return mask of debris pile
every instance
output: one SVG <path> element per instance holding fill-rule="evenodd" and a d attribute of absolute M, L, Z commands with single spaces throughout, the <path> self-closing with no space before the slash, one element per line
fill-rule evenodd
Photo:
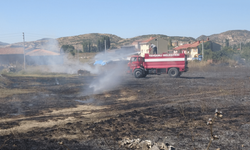
<path fill-rule="evenodd" d="M 90 75 L 90 72 L 86 70 L 80 70 L 82 69 L 78 70 L 78 72 L 77 72 L 79 76 L 82 75 Z"/>
<path fill-rule="evenodd" d="M 139 138 L 135 139 L 131 139 L 131 140 L 127 138 L 125 139 L 124 139 L 120 141 L 119 142 L 120 147 L 124 147 L 129 149 L 142 150 L 176 150 L 175 148 L 167 143 L 166 144 L 161 142 L 155 143 L 154 143 L 150 140 L 142 140 Z"/>

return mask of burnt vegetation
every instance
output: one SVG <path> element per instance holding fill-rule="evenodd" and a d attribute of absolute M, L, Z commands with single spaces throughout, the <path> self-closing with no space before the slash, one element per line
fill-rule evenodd
<path fill-rule="evenodd" d="M 181 78 L 171 78 L 166 75 L 150 75 L 145 78 L 136 79 L 131 76 L 123 75 L 121 84 L 115 90 L 107 91 L 97 94 L 82 95 L 82 92 L 90 85 L 90 80 L 95 79 L 95 76 L 88 75 L 82 76 L 62 77 L 54 78 L 56 77 L 0 76 L 1 90 L 15 90 L 15 92 L 0 98 L 1 103 L 0 110 L 0 149 L 90 149 L 153 149 L 154 146 L 161 147 L 171 145 L 178 149 L 194 150 L 205 149 L 225 149 L 232 150 L 239 149 L 246 150 L 250 148 L 250 120 L 249 118 L 250 112 L 249 108 L 250 104 L 250 90 L 249 81 L 250 76 L 248 67 L 231 67 L 208 66 L 204 67 L 194 67 L 190 68 L 189 72 L 183 74 Z"/>

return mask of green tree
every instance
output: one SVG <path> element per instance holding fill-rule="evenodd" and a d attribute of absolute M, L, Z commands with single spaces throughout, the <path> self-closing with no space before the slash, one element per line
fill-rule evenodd
<path fill-rule="evenodd" d="M 211 42 L 208 41 L 203 43 L 204 45 L 204 52 L 207 50 L 211 50 L 212 52 L 212 47 Z M 201 54 L 202 52 L 202 42 L 198 47 L 198 53 Z M 205 56 L 205 53 L 204 54 Z"/>
<path fill-rule="evenodd" d="M 249 43 L 245 43 L 244 45 L 243 42 L 241 46 L 242 48 L 242 49 L 240 53 L 240 56 L 248 61 L 250 61 L 250 41 Z"/>
<path fill-rule="evenodd" d="M 229 39 L 225 39 L 225 47 L 229 47 Z"/>
<path fill-rule="evenodd" d="M 172 47 L 172 39 L 170 37 L 168 41 L 168 46 L 171 47 Z"/>
<path fill-rule="evenodd" d="M 90 41 L 87 41 L 83 42 L 82 46 L 83 44 L 83 52 L 91 52 L 91 47 L 92 45 Z"/>
<path fill-rule="evenodd" d="M 104 42 L 102 40 L 98 40 L 97 47 L 99 52 L 104 50 Z"/>
<path fill-rule="evenodd" d="M 109 49 L 110 47 L 110 39 L 107 35 L 106 37 L 105 35 L 104 40 L 106 40 L 106 48 Z"/>
<path fill-rule="evenodd" d="M 70 45 L 62 45 L 61 50 L 65 53 L 71 53 L 71 55 L 75 56 L 75 50 L 74 46 Z"/>
<path fill-rule="evenodd" d="M 105 47 L 105 39 L 106 41 L 106 48 L 109 49 L 111 44 L 110 43 L 110 38 L 107 36 L 103 36 L 102 38 L 96 41 L 90 40 L 84 40 L 82 43 L 83 48 L 83 52 L 97 52 L 104 51 Z"/>
<path fill-rule="evenodd" d="M 110 38 L 107 36 L 102 37 L 99 41 L 98 39 L 97 46 L 98 51 L 104 51 L 105 47 L 105 40 L 106 42 L 106 49 L 109 49 L 110 47 Z"/>

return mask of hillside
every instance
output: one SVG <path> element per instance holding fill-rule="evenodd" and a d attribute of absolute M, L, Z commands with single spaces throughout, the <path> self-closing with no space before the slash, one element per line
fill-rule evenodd
<path fill-rule="evenodd" d="M 111 49 L 115 49 L 120 47 L 124 45 L 130 45 L 133 41 L 138 40 L 148 39 L 151 37 L 160 37 L 167 40 L 171 39 L 172 41 L 176 40 L 180 42 L 191 42 L 204 39 L 205 40 L 209 37 L 211 41 L 215 42 L 221 45 L 225 43 L 225 39 L 229 39 L 229 44 L 232 45 L 237 44 L 237 46 L 240 42 L 245 43 L 250 42 L 250 31 L 244 30 L 231 30 L 222 33 L 209 35 L 211 36 L 202 35 L 196 39 L 191 37 L 170 36 L 159 34 L 142 35 L 130 38 L 126 38 L 126 39 L 120 37 L 112 34 L 104 34 L 96 33 L 84 34 L 75 36 L 63 37 L 56 39 L 44 38 L 36 41 L 26 42 L 25 41 L 25 46 L 28 48 L 41 48 L 50 49 L 51 45 L 53 45 L 58 44 L 58 48 L 59 48 L 63 45 L 72 45 L 77 49 L 82 50 L 82 43 L 88 41 L 94 44 L 96 44 L 98 40 L 105 36 L 109 36 L 111 43 Z M 17 43 L 10 45 L 13 46 L 23 46 L 23 42 L 19 42 L 21 43 Z M 1 47 L 1 43 L 0 41 L 0 45 Z M 5 44 L 6 46 L 6 43 L 2 43 Z"/>
<path fill-rule="evenodd" d="M 9 45 L 10 44 L 6 43 L 0 41 L 0 47 L 3 46 Z"/>
<path fill-rule="evenodd" d="M 177 40 L 186 42 L 189 41 L 195 41 L 195 39 L 191 37 L 171 37 L 164 35 L 157 34 L 143 35 L 131 38 L 128 38 L 124 39 L 118 36 L 110 34 L 90 33 L 92 34 L 86 34 L 75 36 L 65 37 L 59 38 L 57 39 L 59 43 L 60 46 L 65 45 L 72 45 L 76 47 L 78 49 L 82 49 L 82 43 L 85 41 L 89 41 L 93 43 L 97 43 L 98 40 L 105 36 L 106 36 L 110 37 L 111 45 L 111 49 L 119 48 L 120 47 L 124 45 L 129 45 L 136 40 L 147 39 L 148 39 L 151 37 L 160 37 L 164 39 L 169 40 L 170 38 L 173 40 Z"/>
<path fill-rule="evenodd" d="M 149 35 L 145 35 L 137 36 L 132 38 L 126 39 L 124 39 L 118 42 L 119 47 L 120 46 L 124 45 L 128 45 L 132 43 L 133 41 L 138 40 L 145 39 L 149 39 L 151 37 L 159 37 L 164 39 L 167 40 L 171 39 L 172 40 L 176 40 L 185 42 L 192 41 L 190 42 L 195 41 L 195 39 L 191 37 L 184 37 L 174 36 L 170 36 L 159 34 L 151 34 Z"/>
<path fill-rule="evenodd" d="M 225 44 L 225 39 L 229 39 L 229 44 L 232 45 L 236 44 L 237 45 L 241 43 L 239 42 L 245 43 L 250 42 L 250 31 L 246 30 L 231 30 L 218 34 L 213 34 L 209 36 L 203 35 L 202 35 L 196 39 L 199 40 L 205 39 L 203 40 L 205 40 L 209 37 L 210 40 L 217 43 L 221 45 L 223 45 L 224 42 Z"/>
<path fill-rule="evenodd" d="M 192 41 L 190 42 L 195 41 L 195 39 L 191 37 L 166 36 L 167 35 L 155 34 L 145 35 L 137 36 L 132 38 L 128 38 L 124 39 L 118 36 L 111 34 L 89 33 L 91 34 L 84 34 L 75 36 L 63 37 L 56 39 L 45 38 L 35 41 L 25 42 L 26 49 L 27 48 L 42 48 L 49 49 L 53 51 L 52 49 L 48 48 L 49 47 L 52 45 L 58 44 L 59 49 L 62 45 L 72 45 L 77 49 L 82 50 L 82 43 L 85 42 L 89 41 L 90 42 L 96 44 L 98 40 L 105 36 L 107 36 L 110 38 L 111 44 L 111 49 L 114 49 L 119 48 L 124 45 L 129 45 L 136 40 L 141 40 L 148 39 L 151 37 L 160 37 L 164 39 L 169 40 L 171 37 L 171 40 L 176 40 L 185 42 Z M 10 46 L 23 46 L 23 42 L 19 42 L 21 43 L 15 43 Z"/>
<path fill-rule="evenodd" d="M 92 33 L 90 34 L 86 34 L 74 36 L 66 37 L 62 37 L 57 39 L 59 44 L 59 46 L 66 45 L 72 45 L 76 48 L 78 49 L 82 49 L 82 43 L 88 41 L 90 41 L 92 43 L 97 43 L 98 40 L 105 36 L 108 36 L 110 39 L 111 43 L 111 47 L 115 47 L 117 46 L 116 42 L 117 44 L 121 39 L 122 41 L 122 38 L 115 35 L 109 34 Z"/>

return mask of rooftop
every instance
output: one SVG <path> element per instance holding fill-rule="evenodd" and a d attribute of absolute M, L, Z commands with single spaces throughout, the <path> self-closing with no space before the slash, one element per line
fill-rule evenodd
<path fill-rule="evenodd" d="M 22 47 L 13 47 L 15 48 L 11 47 L 3 47 L 5 48 L 0 48 L 0 55 L 13 54 L 23 54 L 24 52 L 24 48 Z"/>
<path fill-rule="evenodd" d="M 27 53 L 26 54 L 26 55 L 33 56 L 41 56 L 56 55 L 60 55 L 60 53 L 58 53 L 46 50 L 42 49 L 36 49 Z"/>
<path fill-rule="evenodd" d="M 197 41 L 191 44 L 186 44 L 179 46 L 175 48 L 174 49 L 174 50 L 178 50 L 190 48 L 198 47 L 200 45 L 200 41 Z"/>
<path fill-rule="evenodd" d="M 25 49 L 26 53 L 26 55 L 33 56 L 40 56 L 55 55 L 60 55 L 60 53 L 58 53 L 42 49 L 35 49 L 33 50 Z M 20 54 L 24 54 L 24 48 L 22 47 L 3 47 L 5 48 L 0 48 L 0 55 L 7 55 Z M 27 52 L 28 51 L 30 52 Z"/>

